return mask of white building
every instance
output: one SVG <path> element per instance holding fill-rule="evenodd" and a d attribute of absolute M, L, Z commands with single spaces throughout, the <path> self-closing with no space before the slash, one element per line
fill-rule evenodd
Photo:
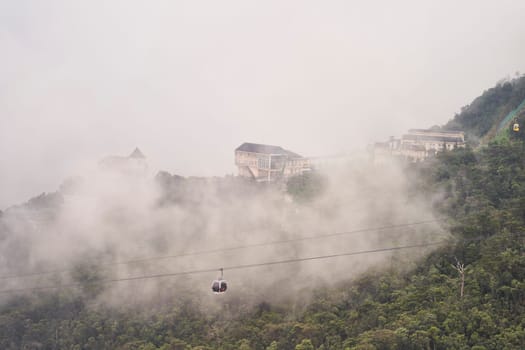
<path fill-rule="evenodd" d="M 437 131 L 421 129 L 410 129 L 407 134 L 403 135 L 401 139 L 401 148 L 408 146 L 416 145 L 423 146 L 427 152 L 431 153 L 432 151 L 436 152 L 444 150 L 451 150 L 458 147 L 465 147 L 464 133 L 460 131 Z"/>
<path fill-rule="evenodd" d="M 374 144 L 373 151 L 373 155 L 375 162 L 384 162 L 394 156 L 403 158 L 407 160 L 415 162 L 423 160 L 429 156 L 433 156 L 438 152 L 448 150 L 452 150 L 459 147 L 465 147 L 465 140 L 463 131 L 438 131 L 422 129 L 411 129 L 399 139 L 392 137 L 386 142 L 379 142 Z"/>

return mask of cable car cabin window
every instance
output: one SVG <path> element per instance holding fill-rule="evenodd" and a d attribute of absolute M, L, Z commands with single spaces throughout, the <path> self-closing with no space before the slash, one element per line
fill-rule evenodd
<path fill-rule="evenodd" d="M 227 285 L 226 281 L 222 280 L 215 280 L 212 285 L 212 291 L 217 294 L 225 292 L 227 289 Z"/>

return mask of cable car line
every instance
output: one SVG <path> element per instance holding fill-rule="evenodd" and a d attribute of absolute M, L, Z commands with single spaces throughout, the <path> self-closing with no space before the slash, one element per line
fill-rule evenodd
<path fill-rule="evenodd" d="M 409 223 L 365 228 L 347 231 L 343 231 L 326 234 L 320 234 L 280 240 L 243 245 L 198 251 L 169 255 L 153 256 L 123 261 L 117 261 L 88 265 L 88 267 L 101 267 L 123 265 L 153 261 L 170 259 L 182 257 L 202 255 L 225 252 L 250 248 L 267 246 L 318 239 L 362 233 L 386 230 L 421 225 L 443 221 L 443 219 L 434 219 L 430 220 Z M 23 274 L 0 276 L 0 280 L 4 280 L 52 274 L 71 272 L 73 269 L 69 268 L 67 269 L 61 269 L 44 271 L 21 273 Z"/>
<path fill-rule="evenodd" d="M 219 269 L 215 268 L 193 270 L 178 272 L 156 274 L 107 279 L 94 282 L 96 284 L 105 284 L 125 281 L 144 280 L 158 278 L 180 276 L 197 274 L 208 273 L 226 270 L 237 270 L 284 264 L 296 263 L 308 261 L 328 259 L 347 256 L 351 256 L 392 251 L 397 251 L 407 249 L 420 248 L 439 245 L 450 241 L 448 240 L 441 240 L 432 242 L 400 246 L 382 248 L 367 250 L 341 253 L 326 255 L 314 256 L 299 258 L 293 258 L 268 262 L 237 265 L 227 266 Z M 51 290 L 58 289 L 79 287 L 83 283 L 69 283 L 69 284 L 50 286 L 35 287 L 14 289 L 4 290 L 0 290 L 0 294 L 10 294 L 19 292 Z"/>

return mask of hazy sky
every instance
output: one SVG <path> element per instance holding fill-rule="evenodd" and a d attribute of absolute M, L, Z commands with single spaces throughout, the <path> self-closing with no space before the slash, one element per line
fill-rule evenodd
<path fill-rule="evenodd" d="M 0 0 L 0 210 L 45 191 L 54 191 L 63 178 L 109 154 L 127 155 L 138 145 L 148 157 L 152 167 L 183 175 L 222 175 L 234 172 L 233 149 L 246 141 L 281 145 L 303 155 L 319 155 L 347 152 L 392 135 L 399 135 L 407 129 L 445 123 L 463 106 L 502 78 L 525 71 L 525 1 L 282 1 L 129 1 L 49 1 Z"/>

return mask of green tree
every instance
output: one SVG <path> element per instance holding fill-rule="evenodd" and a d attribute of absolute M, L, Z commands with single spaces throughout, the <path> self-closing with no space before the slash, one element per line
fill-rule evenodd
<path fill-rule="evenodd" d="M 300 343 L 295 346 L 295 350 L 314 350 L 314 347 L 310 339 L 303 339 Z"/>

